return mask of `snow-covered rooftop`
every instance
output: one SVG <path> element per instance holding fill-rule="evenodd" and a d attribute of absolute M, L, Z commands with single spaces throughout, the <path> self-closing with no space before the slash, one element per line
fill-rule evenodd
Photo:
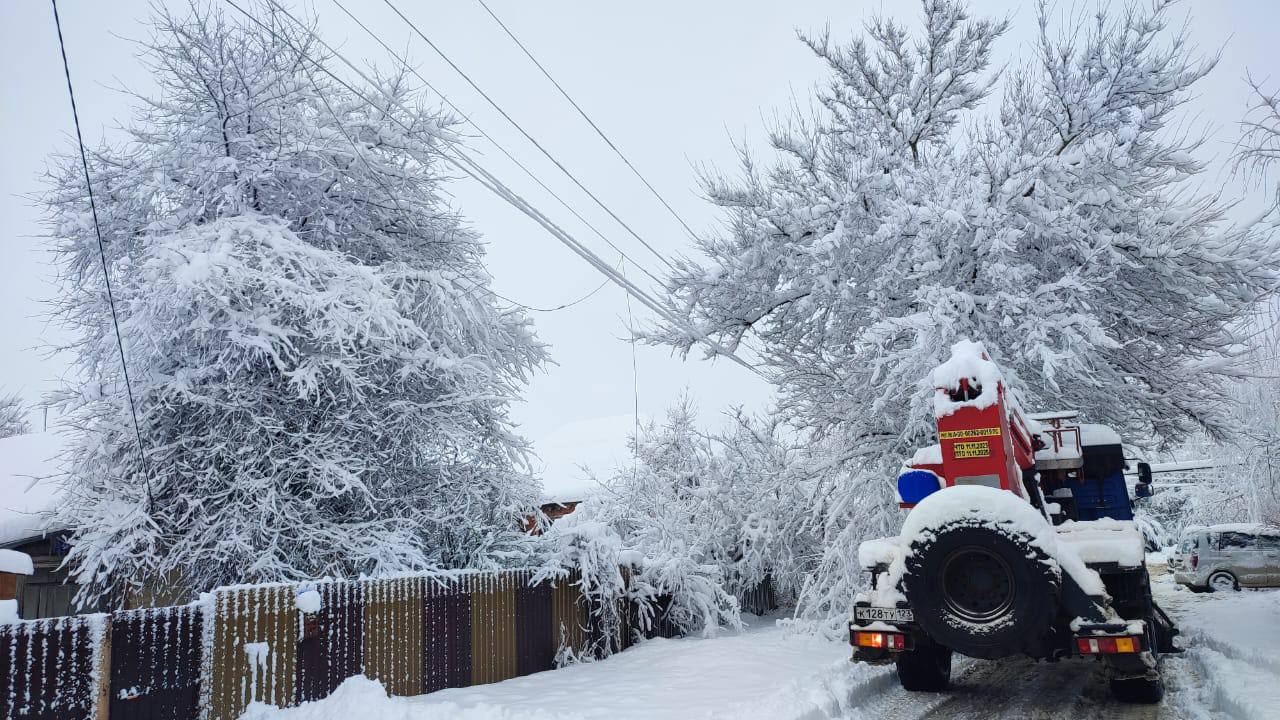
<path fill-rule="evenodd" d="M 0 548 L 59 528 L 50 527 L 44 513 L 56 507 L 63 492 L 63 475 L 62 458 L 66 449 L 67 437 L 61 433 L 41 432 L 13 436 L 0 439 Z"/>
<path fill-rule="evenodd" d="M 6 549 L 0 549 L 0 573 L 7 573 L 23 575 L 33 575 L 33 565 L 31 557 L 25 553 Z"/>

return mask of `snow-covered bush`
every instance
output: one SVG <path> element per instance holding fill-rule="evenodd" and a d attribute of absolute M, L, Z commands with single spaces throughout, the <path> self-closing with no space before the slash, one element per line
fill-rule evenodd
<path fill-rule="evenodd" d="M 428 109 L 375 108 L 328 79 L 272 33 L 199 8 L 187 19 L 161 15 L 147 52 L 160 87 L 159 97 L 145 100 L 127 144 L 90 151 L 90 168 L 147 463 L 140 462 L 78 156 L 59 158 L 47 202 L 65 290 L 54 309 L 75 335 L 76 382 L 59 396 L 80 436 L 72 456 L 70 491 L 61 519 L 74 529 L 69 559 L 75 579 L 89 596 L 145 582 L 175 582 L 192 592 L 223 583 L 369 574 L 440 567 L 490 567 L 527 558 L 530 542 L 518 526 L 536 504 L 537 488 L 524 463 L 528 444 L 514 432 L 506 409 L 545 354 L 523 315 L 494 305 L 480 240 L 441 198 L 438 158 L 450 136 L 450 119 Z M 414 89 L 399 75 L 364 91 L 416 108 Z M 313 57 L 324 57 L 312 39 L 279 17 L 265 21 Z"/>
<path fill-rule="evenodd" d="M 16 394 L 0 395 L 0 439 L 31 432 L 31 428 L 27 418 L 27 409 L 20 396 Z"/>
<path fill-rule="evenodd" d="M 533 581 L 547 579 L 568 580 L 572 577 L 587 600 L 594 627 L 599 631 L 586 655 L 600 657 L 616 651 L 620 630 L 625 622 L 624 613 L 630 613 L 639 625 L 632 630 L 641 635 L 659 621 L 658 612 L 666 613 L 666 619 L 684 632 L 701 632 L 709 636 L 723 626 L 739 627 L 740 621 L 737 600 L 724 587 L 722 571 L 718 566 L 695 562 L 696 547 L 658 548 L 646 545 L 644 539 L 619 535 L 612 509 L 594 500 L 587 500 L 572 513 L 556 521 L 542 537 L 545 544 L 543 564 Z"/>
<path fill-rule="evenodd" d="M 712 632 L 719 626 L 739 624 L 738 598 L 769 579 L 778 598 L 786 604 L 798 595 L 822 552 L 807 501 L 816 489 L 811 468 L 815 460 L 773 421 L 732 413 L 728 427 L 712 434 L 698 429 L 695 407 L 686 399 L 670 409 L 664 422 L 646 424 L 631 440 L 633 459 L 602 482 L 602 491 L 552 527 L 545 537 L 561 550 L 552 558 L 551 567 L 580 569 L 584 574 L 600 573 L 599 579 L 586 581 L 588 590 L 607 597 L 620 590 L 614 564 L 632 567 L 627 598 L 637 606 L 642 624 L 648 622 L 659 598 L 671 598 L 661 610 L 665 618 L 687 632 Z"/>
<path fill-rule="evenodd" d="M 1237 320 L 1275 286 L 1280 256 L 1271 226 L 1227 224 L 1227 203 L 1190 186 L 1202 169 L 1198 141 L 1176 131 L 1180 107 L 1213 64 L 1194 58 L 1186 35 L 1168 33 L 1169 3 L 1101 10 L 1094 19 L 1067 18 L 1068 30 L 1059 34 L 1043 4 L 1034 56 L 1008 65 L 997 100 L 993 50 L 1007 22 L 971 19 L 960 1 L 924 0 L 922 33 L 877 18 L 863 36 L 841 45 L 825 34 L 803 38 L 833 72 L 813 118 L 800 114 L 769 136 L 779 160 L 767 167 L 748 157 L 741 179 L 708 177 L 707 192 L 726 213 L 729 231 L 698 240 L 705 259 L 682 261 L 670 281 L 671 306 L 684 313 L 683 321 L 654 328 L 648 338 L 689 352 L 705 333 L 732 349 L 752 334 L 779 392 L 779 412 L 826 453 L 826 466 L 815 456 L 808 507 L 825 551 L 801 597 L 801 615 L 821 622 L 845 613 L 860 577 L 852 556 L 860 539 L 891 532 L 897 521 L 891 482 L 902 460 L 933 440 L 932 388 L 921 382 L 959 338 L 983 339 L 1025 407 L 1078 408 L 1133 440 L 1176 441 L 1198 428 L 1220 435 L 1234 428 L 1226 379 L 1236 372 Z"/>

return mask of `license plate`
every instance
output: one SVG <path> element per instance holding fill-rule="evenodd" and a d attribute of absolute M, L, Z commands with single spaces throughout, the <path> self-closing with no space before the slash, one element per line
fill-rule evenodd
<path fill-rule="evenodd" d="M 860 607 L 855 607 L 855 619 L 869 621 L 914 622 L 914 615 L 912 610 L 904 608 Z"/>

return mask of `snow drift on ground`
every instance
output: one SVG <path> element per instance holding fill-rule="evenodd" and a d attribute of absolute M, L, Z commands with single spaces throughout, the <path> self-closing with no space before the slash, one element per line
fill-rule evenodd
<path fill-rule="evenodd" d="M 1237 592 L 1196 594 L 1181 586 L 1175 586 L 1166 575 L 1156 587 L 1160 602 L 1173 613 L 1183 633 L 1181 644 L 1189 649 L 1188 653 L 1208 691 L 1207 701 L 1227 716 L 1239 720 L 1271 720 L 1278 716 L 1280 705 L 1280 590 L 1245 590 Z"/>
<path fill-rule="evenodd" d="M 796 634 L 767 620 L 751 617 L 746 631 L 712 638 L 653 639 L 603 661 L 581 664 L 493 684 L 447 690 L 411 698 L 388 698 L 376 682 L 362 678 L 349 680 L 333 695 L 321 701 L 281 710 L 256 703 L 243 717 L 247 720 L 344 720 L 367 717 L 397 720 L 490 720 L 559 718 L 565 720 L 623 720 L 643 718 L 731 718 L 737 719 L 825 718 L 837 715 L 866 683 L 880 685 L 887 672 L 848 663 L 848 645 Z"/>

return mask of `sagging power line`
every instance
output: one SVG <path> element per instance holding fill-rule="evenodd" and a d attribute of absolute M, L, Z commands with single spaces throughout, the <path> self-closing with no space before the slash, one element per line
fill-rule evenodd
<path fill-rule="evenodd" d="M 674 266 L 667 257 L 658 251 L 590 190 L 568 169 L 486 92 L 424 33 L 390 0 L 383 0 L 409 27 L 417 35 L 501 115 L 580 189 L 632 236 L 670 269 L 674 270 Z"/>
<path fill-rule="evenodd" d="M 448 163 L 480 184 L 536 222 L 577 255 L 658 315 L 708 346 L 715 354 L 722 355 L 760 377 L 764 377 L 760 370 L 681 318 L 642 288 L 636 285 L 496 177 L 456 144 L 442 145 L 441 157 Z M 233 0 L 224 0 L 227 4 L 289 47 L 299 58 L 328 76 L 371 107 L 382 112 L 386 110 L 338 75 L 295 45 L 291 39 L 278 34 L 274 28 L 264 23 Z M 299 29 L 359 76 L 373 89 L 379 92 L 387 102 L 407 114 L 413 114 L 399 100 L 389 95 L 362 70 L 307 26 L 273 0 L 267 0 Z M 393 114 L 387 113 L 390 119 L 412 136 L 416 131 Z"/>
<path fill-rule="evenodd" d="M 551 83 L 597 134 L 635 175 L 686 231 L 691 238 L 696 238 L 696 234 L 688 224 L 665 198 L 635 166 L 631 161 L 603 131 L 598 125 L 570 95 L 505 23 L 499 18 L 484 0 L 476 0 L 480 5 L 525 55 Z"/>
<path fill-rule="evenodd" d="M 473 119 L 426 78 L 404 57 L 400 55 L 349 10 L 338 0 L 332 0 L 333 4 L 375 41 L 399 64 L 416 77 L 480 134 L 578 220 L 611 248 L 618 252 L 624 259 L 638 268 L 659 285 L 665 283 L 662 279 L 630 257 L 601 231 L 574 208 L 559 194 L 552 189 Z M 291 18 L 296 24 L 298 20 L 272 0 L 273 6 Z"/>

